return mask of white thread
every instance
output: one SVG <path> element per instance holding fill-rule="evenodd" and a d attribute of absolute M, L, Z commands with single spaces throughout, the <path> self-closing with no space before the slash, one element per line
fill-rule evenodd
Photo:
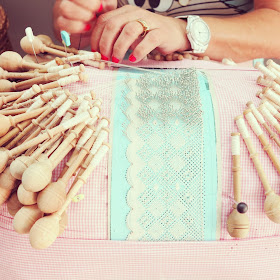
<path fill-rule="evenodd" d="M 278 112 L 273 106 L 273 105 L 266 100 L 264 100 L 263 103 L 266 107 L 271 113 L 274 117 L 276 114 L 278 114 Z"/>
<path fill-rule="evenodd" d="M 65 86 L 72 83 L 79 81 L 80 79 L 78 75 L 70 75 L 72 76 L 65 77 L 58 80 L 57 81 L 60 86 Z"/>
<path fill-rule="evenodd" d="M 86 129 L 80 138 L 76 146 L 76 149 L 79 150 L 80 150 L 82 146 L 84 146 L 85 143 L 89 140 L 93 133 L 93 129 L 89 128 L 86 128 Z"/>
<path fill-rule="evenodd" d="M 237 120 L 236 121 L 237 126 L 244 140 L 245 139 L 250 137 L 250 136 L 247 128 L 243 117 L 241 118 L 240 118 Z"/>
<path fill-rule="evenodd" d="M 68 75 L 77 74 L 81 72 L 80 67 L 78 66 L 74 66 L 76 67 L 69 67 L 71 68 L 61 70 L 58 72 L 61 77 L 68 76 Z"/>
<path fill-rule="evenodd" d="M 279 73 L 274 67 L 270 66 L 267 68 L 277 76 L 277 78 L 280 78 L 280 74 Z"/>
<path fill-rule="evenodd" d="M 79 114 L 85 111 L 89 108 L 89 101 L 85 99 L 84 98 L 81 102 L 77 111 L 77 114 Z"/>
<path fill-rule="evenodd" d="M 263 77 L 259 76 L 257 80 L 257 83 L 260 85 L 268 87 L 272 86 L 273 81 L 271 80 L 264 79 Z"/>
<path fill-rule="evenodd" d="M 67 99 L 67 95 L 64 93 L 61 95 L 57 97 L 59 98 L 55 98 L 57 99 L 51 104 L 51 107 L 55 109 L 62 105 L 65 101 Z"/>
<path fill-rule="evenodd" d="M 57 66 L 49 67 L 47 70 L 48 73 L 52 73 L 59 72 L 59 71 L 64 69 L 64 65 L 61 65 Z"/>
<path fill-rule="evenodd" d="M 259 108 L 259 109 L 264 116 L 269 122 L 271 124 L 274 126 L 275 124 L 276 126 L 278 122 L 277 121 L 273 116 L 264 105 L 261 105 Z"/>
<path fill-rule="evenodd" d="M 92 167 L 96 167 L 100 161 L 108 151 L 109 149 L 110 148 L 106 145 L 102 145 L 95 155 L 95 156 L 90 163 L 91 168 Z"/>
<path fill-rule="evenodd" d="M 107 119 L 101 119 L 101 120 L 97 127 L 96 128 L 96 129 L 93 135 L 96 136 L 97 136 L 102 128 L 107 127 L 108 127 L 109 123 Z"/>
<path fill-rule="evenodd" d="M 268 97 L 271 100 L 275 103 L 280 106 L 280 96 L 274 92 L 274 91 L 269 88 L 267 88 L 264 94 L 264 96 Z"/>
<path fill-rule="evenodd" d="M 69 99 L 67 100 L 58 108 L 57 112 L 57 116 L 60 118 L 62 117 L 71 106 L 73 102 L 73 100 Z"/>
<path fill-rule="evenodd" d="M 41 96 L 38 96 L 38 99 L 36 96 L 36 101 L 28 108 L 26 112 L 29 112 L 35 109 L 40 108 L 46 103 L 39 97 Z"/>
<path fill-rule="evenodd" d="M 102 104 L 102 100 L 100 99 L 96 99 L 94 102 L 95 107 L 97 104 L 97 106 L 101 106 Z"/>
<path fill-rule="evenodd" d="M 107 139 L 108 135 L 108 131 L 103 129 L 102 129 L 98 135 L 94 143 L 94 144 L 91 149 L 90 152 L 93 155 L 95 155 L 98 150 L 104 141 Z"/>
<path fill-rule="evenodd" d="M 31 88 L 27 90 L 23 93 L 21 97 L 21 101 L 24 101 L 30 99 L 38 93 L 36 91 L 35 93 L 32 87 Z"/>
<path fill-rule="evenodd" d="M 240 136 L 238 135 L 233 135 L 235 136 L 231 136 L 232 142 L 232 155 L 240 155 Z"/>
<path fill-rule="evenodd" d="M 271 86 L 276 93 L 279 94 L 280 94 L 280 85 L 278 83 L 274 82 L 273 81 Z"/>
<path fill-rule="evenodd" d="M 85 122 L 89 117 L 90 119 L 90 114 L 88 112 L 84 112 L 80 114 L 75 116 L 72 118 L 60 124 L 66 129 L 66 130 L 82 122 Z"/>
<path fill-rule="evenodd" d="M 262 64 L 260 63 L 256 63 L 255 65 L 257 69 L 263 73 L 264 75 L 269 77 L 270 79 L 274 80 L 278 77 L 275 74 Z"/>
<path fill-rule="evenodd" d="M 52 67 L 57 66 L 58 66 L 55 60 L 52 60 L 44 65 L 48 68 Z"/>
<path fill-rule="evenodd" d="M 61 124 L 67 121 L 68 120 L 69 120 L 73 117 L 72 113 L 69 112 L 68 111 L 62 119 Z"/>
<path fill-rule="evenodd" d="M 91 66 L 97 68 L 99 68 L 100 64 L 100 62 L 99 61 L 89 60 L 83 60 L 83 63 L 86 65 Z"/>
<path fill-rule="evenodd" d="M 98 165 L 101 160 L 105 155 L 108 152 L 109 148 L 107 145 L 102 145 L 102 146 L 98 151 L 84 172 L 83 171 L 82 177 L 84 178 L 88 178 L 89 175 L 93 172 L 94 168 Z"/>
<path fill-rule="evenodd" d="M 80 55 L 80 60 L 94 60 L 95 58 L 95 54 L 93 53 L 87 53 L 89 54 L 84 54 Z"/>
<path fill-rule="evenodd" d="M 267 65 L 271 65 L 273 67 L 278 71 L 280 72 L 280 65 L 274 62 L 274 61 L 270 59 L 267 61 Z"/>
<path fill-rule="evenodd" d="M 257 136 L 259 136 L 264 133 L 263 132 L 261 128 L 253 114 L 250 111 L 249 113 L 245 115 L 245 117 L 250 125 L 252 129 Z"/>
<path fill-rule="evenodd" d="M 253 103 L 251 103 L 249 107 L 252 111 L 256 119 L 257 119 L 260 124 L 266 123 L 265 122 L 265 121 L 263 117 L 259 111 L 257 109 Z"/>

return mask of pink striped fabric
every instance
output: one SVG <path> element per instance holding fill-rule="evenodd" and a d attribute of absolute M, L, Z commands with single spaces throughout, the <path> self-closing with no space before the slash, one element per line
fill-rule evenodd
<path fill-rule="evenodd" d="M 222 169 L 222 210 L 221 241 L 213 242 L 146 242 L 115 242 L 107 240 L 108 171 L 107 166 L 108 159 L 104 159 L 90 178 L 87 184 L 82 190 L 85 195 L 85 199 L 79 203 L 71 205 L 68 211 L 69 219 L 69 226 L 65 232 L 49 249 L 42 251 L 35 251 L 29 246 L 28 236 L 20 236 L 12 231 L 12 220 L 7 211 L 6 206 L 0 208 L 0 280 L 47 279 L 92 279 L 96 280 L 171 279 L 280 279 L 279 253 L 280 225 L 273 224 L 265 216 L 263 209 L 264 196 L 262 187 L 244 144 L 241 143 L 242 189 L 242 197 L 249 207 L 248 214 L 251 222 L 250 238 L 242 241 L 233 240 L 226 231 L 226 219 L 231 210 L 232 202 L 228 196 L 233 196 L 231 166 L 230 132 L 238 131 L 233 121 L 234 117 L 242 113 L 245 108 L 245 104 L 251 99 L 257 105 L 258 101 L 254 94 L 261 88 L 255 84 L 260 72 L 244 66 L 228 67 L 214 62 L 196 61 L 173 62 L 153 63 L 153 67 L 195 67 L 206 70 L 217 99 L 217 107 L 220 117 Z M 74 92 L 84 93 L 93 88 L 96 92 L 97 96 L 103 99 L 103 115 L 110 117 L 111 99 L 111 90 L 114 75 L 113 71 L 103 71 L 87 68 L 90 78 L 87 84 L 76 84 L 70 89 Z M 253 141 L 256 146 L 268 177 L 277 194 L 279 192 L 279 176 L 269 160 L 262 150 L 257 139 L 250 130 Z M 275 144 L 271 145 L 279 158 L 280 154 Z M 141 66 L 148 66 L 147 62 L 143 62 Z M 60 173 L 58 168 L 55 176 Z"/>

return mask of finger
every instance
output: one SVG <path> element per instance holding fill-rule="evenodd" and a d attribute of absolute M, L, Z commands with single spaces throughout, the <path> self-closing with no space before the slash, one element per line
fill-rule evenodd
<path fill-rule="evenodd" d="M 60 5 L 61 13 L 62 16 L 67 19 L 80 21 L 87 22 L 91 20 L 95 17 L 95 13 L 90 12 L 90 11 L 81 7 L 70 1 L 62 1 Z"/>
<path fill-rule="evenodd" d="M 139 37 L 143 31 L 142 25 L 140 24 L 136 21 L 132 21 L 132 22 L 127 23 L 122 30 L 113 47 L 112 58 L 115 62 L 119 61 L 123 59 L 127 51 L 130 47 Z"/>
<path fill-rule="evenodd" d="M 133 62 L 138 62 L 144 58 L 146 57 L 146 55 L 156 48 L 160 46 L 162 42 L 162 36 L 160 31 L 158 30 L 160 29 L 156 29 L 148 32 L 148 33 L 144 38 L 135 48 L 129 58 L 130 61 Z"/>
<path fill-rule="evenodd" d="M 98 18 L 95 26 L 92 33 L 91 45 L 92 49 L 93 49 L 97 51 L 99 50 L 99 43 L 104 30 L 105 26 L 109 20 L 115 18 L 109 23 L 112 27 L 118 20 L 118 16 L 126 14 L 126 15 L 130 14 L 134 14 L 132 19 L 128 19 L 127 18 L 125 22 L 123 22 L 122 26 L 126 23 L 131 20 L 135 20 L 135 13 L 128 13 L 128 12 L 136 9 L 138 9 L 129 5 L 106 13 L 99 16 Z M 141 15 L 143 13 L 142 9 L 139 9 L 139 13 L 137 14 Z"/>
<path fill-rule="evenodd" d="M 114 10 L 117 8 L 117 0 L 102 0 L 102 10 L 100 12 L 104 13 L 107 12 Z"/>
<path fill-rule="evenodd" d="M 71 34 L 82 33 L 88 32 L 91 30 L 91 26 L 89 23 L 85 23 L 81 21 L 71 20 L 65 18 L 61 16 L 57 18 L 57 25 L 60 30 L 64 30 Z"/>
<path fill-rule="evenodd" d="M 99 0 L 69 0 L 76 4 L 82 7 L 83 8 L 88 10 L 93 13 L 97 13 L 101 6 L 101 1 Z"/>

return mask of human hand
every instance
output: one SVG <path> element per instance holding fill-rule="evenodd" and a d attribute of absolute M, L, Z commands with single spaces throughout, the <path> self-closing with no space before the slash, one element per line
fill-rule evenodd
<path fill-rule="evenodd" d="M 191 47 L 186 35 L 186 21 L 180 19 L 162 16 L 137 7 L 128 5 L 101 15 L 98 18 L 93 29 L 91 40 L 91 46 L 94 51 L 100 51 L 103 59 L 108 60 L 111 56 L 113 62 L 118 62 L 123 59 L 128 49 L 132 47 L 133 51 L 129 58 L 130 62 L 137 62 L 141 60 L 149 53 L 156 48 L 163 54 L 167 54 L 176 51 L 188 50 Z M 141 37 L 143 30 L 143 25 L 136 20 L 140 19 L 146 22 L 150 29 L 145 37 Z"/>
<path fill-rule="evenodd" d="M 54 6 L 54 25 L 56 30 L 64 30 L 71 34 L 88 33 L 92 28 L 93 22 L 95 19 L 97 14 L 113 10 L 117 7 L 117 0 L 62 0 L 57 0 Z"/>

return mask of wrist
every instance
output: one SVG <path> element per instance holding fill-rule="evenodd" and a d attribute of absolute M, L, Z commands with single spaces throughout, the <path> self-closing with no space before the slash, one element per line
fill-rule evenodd
<path fill-rule="evenodd" d="M 181 31 L 182 37 L 181 45 L 178 49 L 178 51 L 191 51 L 191 45 L 189 40 L 187 36 L 186 37 L 187 20 L 185 19 L 176 19 L 179 21 L 180 27 L 179 27 Z"/>

